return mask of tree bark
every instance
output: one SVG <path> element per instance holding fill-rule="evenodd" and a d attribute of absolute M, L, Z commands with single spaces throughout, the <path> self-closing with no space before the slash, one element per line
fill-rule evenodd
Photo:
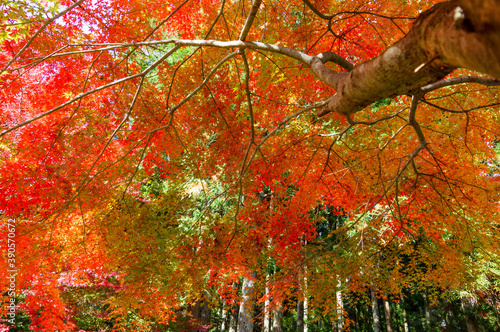
<path fill-rule="evenodd" d="M 402 313 L 403 319 L 404 328 L 404 332 L 409 332 L 408 320 L 407 319 L 407 313 L 404 304 L 404 298 L 402 294 L 401 295 L 401 301 L 400 305 Z"/>
<path fill-rule="evenodd" d="M 210 324 L 211 310 L 208 305 L 207 302 L 208 301 L 203 301 L 202 308 L 201 306 L 200 313 L 200 318 L 203 324 L 206 325 Z"/>
<path fill-rule="evenodd" d="M 466 323 L 466 327 L 468 332 L 480 332 L 480 329 L 473 314 L 471 312 L 476 311 L 470 309 L 474 309 L 475 305 L 476 304 L 472 301 L 467 301 L 463 296 L 461 299 L 461 304 L 462 310 L 464 313 Z"/>
<path fill-rule="evenodd" d="M 229 315 L 229 332 L 235 332 L 237 331 L 237 327 L 238 317 L 239 316 L 238 311 L 238 306 L 234 306 L 233 310 L 230 311 Z"/>
<path fill-rule="evenodd" d="M 470 316 L 466 316 L 466 323 L 467 331 L 470 332 L 480 332 L 479 328 L 476 323 L 474 318 Z"/>
<path fill-rule="evenodd" d="M 388 300 L 387 296 L 384 296 L 383 300 L 384 306 L 385 318 L 386 322 L 386 326 L 387 332 L 393 332 L 392 323 L 391 313 L 389 300 Z"/>
<path fill-rule="evenodd" d="M 373 320 L 373 326 L 374 332 L 380 332 L 380 318 L 377 299 L 376 295 L 373 290 L 374 289 L 370 289 L 371 295 L 372 304 Z"/>
<path fill-rule="evenodd" d="M 253 279 L 249 278 L 244 278 L 242 288 L 242 299 L 240 307 L 239 315 L 238 320 L 238 332 L 253 332 L 253 322 L 254 304 L 254 300 L 253 296 L 255 283 Z M 255 277 L 255 273 L 251 273 L 251 277 Z"/>
<path fill-rule="evenodd" d="M 307 278 L 305 274 L 308 268 L 304 267 L 304 275 L 301 283 L 299 279 L 299 284 L 301 284 L 301 287 L 299 287 L 297 299 L 297 316 L 296 318 L 297 332 L 307 332 L 307 293 Z"/>
<path fill-rule="evenodd" d="M 222 309 L 221 314 L 221 324 L 220 331 L 223 332 L 225 331 L 227 327 L 226 323 L 227 319 L 227 311 L 224 309 Z"/>
<path fill-rule="evenodd" d="M 208 325 L 210 322 L 210 310 L 205 300 L 197 300 L 193 307 L 191 305 L 190 310 L 193 318 L 197 320 L 198 324 Z M 193 327 L 190 331 L 197 331 L 198 329 L 197 327 Z"/>
<path fill-rule="evenodd" d="M 282 313 L 283 308 L 283 304 L 279 303 L 273 312 L 273 317 L 272 332 L 283 332 L 283 311 Z"/>
<path fill-rule="evenodd" d="M 303 302 L 304 302 L 304 332 L 308 332 L 308 302 L 307 295 L 306 295 Z"/>
<path fill-rule="evenodd" d="M 329 72 L 317 57 L 312 61 L 311 70 L 326 83 L 332 86 L 337 92 L 331 99 L 328 107 L 318 112 L 319 116 L 332 112 L 343 114 L 352 114 L 381 99 L 409 93 L 425 85 L 438 81 L 457 68 L 467 68 L 500 78 L 500 19 L 500 3 L 495 0 L 452 0 L 437 4 L 420 15 L 407 35 L 380 55 L 355 67 L 349 72 Z"/>
<path fill-rule="evenodd" d="M 304 303 L 299 297 L 297 301 L 297 315 L 296 320 L 297 328 L 297 332 L 304 332 Z"/>
<path fill-rule="evenodd" d="M 264 309 L 263 326 L 263 332 L 270 332 L 270 311 L 269 309 L 270 301 L 267 297 L 265 301 L 264 306 L 263 311 Z M 266 274 L 266 279 L 265 292 L 266 297 L 269 291 L 268 282 L 269 284 L 269 274 Z"/>
<path fill-rule="evenodd" d="M 337 287 L 338 289 L 336 293 L 337 319 L 337 331 L 340 332 L 344 330 L 344 307 L 341 289 L 341 282 L 339 277 Z"/>

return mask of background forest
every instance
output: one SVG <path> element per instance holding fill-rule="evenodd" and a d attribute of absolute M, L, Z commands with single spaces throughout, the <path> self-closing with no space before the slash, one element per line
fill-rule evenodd
<path fill-rule="evenodd" d="M 128 0 L 0 0 L 0 331 L 228 331 L 232 332 L 415 331 L 500 331 L 500 181 L 500 2 L 496 0 L 441 1 L 275 0 Z"/>

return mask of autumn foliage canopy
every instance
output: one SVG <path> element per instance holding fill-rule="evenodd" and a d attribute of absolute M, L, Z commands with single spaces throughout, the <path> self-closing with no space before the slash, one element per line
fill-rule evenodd
<path fill-rule="evenodd" d="M 70 287 L 107 287 L 109 311 L 117 323 L 131 310 L 161 322 L 176 320 L 182 309 L 201 298 L 229 305 L 239 302 L 238 287 L 243 277 L 255 280 L 255 302 L 271 299 L 274 305 L 298 293 L 310 297 L 310 306 L 324 312 L 335 311 L 335 292 L 340 279 L 343 292 L 357 292 L 370 286 L 392 295 L 407 287 L 433 287 L 443 289 L 467 287 L 486 264 L 497 264 L 499 243 L 499 179 L 500 103 L 496 68 L 486 73 L 430 52 L 417 64 L 398 58 L 407 43 L 398 48 L 388 48 L 407 35 L 416 39 L 432 31 L 412 35 L 412 27 L 424 27 L 426 20 L 415 19 L 438 1 L 286 1 L 140 0 L 73 1 L 63 0 L 56 2 L 0 2 L 0 69 L 0 238 L 3 255 L 0 261 L 0 285 L 8 290 L 7 219 L 15 220 L 18 309 L 30 316 L 32 329 L 43 331 L 70 330 L 75 326 L 64 293 Z M 453 7 L 446 12 L 459 28 L 471 34 L 470 13 L 456 10 L 458 1 L 452 1 Z M 335 105 L 348 105 L 337 113 Z"/>

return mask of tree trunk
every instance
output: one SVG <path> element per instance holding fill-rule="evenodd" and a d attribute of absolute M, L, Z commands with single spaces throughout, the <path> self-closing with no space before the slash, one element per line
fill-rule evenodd
<path fill-rule="evenodd" d="M 340 289 L 339 289 L 336 293 L 337 311 L 337 330 L 338 332 L 342 332 L 344 328 L 344 306 L 343 302 L 342 293 Z M 340 288 L 341 284 L 340 280 L 339 279 L 338 286 Z"/>
<path fill-rule="evenodd" d="M 303 312 L 304 332 L 308 332 L 308 290 L 308 283 L 307 274 L 308 270 L 307 266 L 304 266 L 304 279 L 303 277 L 304 283 L 304 291 L 303 308 Z M 304 245 L 308 244 L 307 243 L 307 240 L 303 239 Z"/>
<path fill-rule="evenodd" d="M 204 326 L 210 324 L 211 310 L 209 307 L 207 303 L 207 301 L 203 301 L 202 306 L 200 310 L 200 318 Z"/>
<path fill-rule="evenodd" d="M 197 300 L 195 304 L 189 308 L 190 311 L 193 318 L 197 320 L 197 324 L 206 325 L 208 325 L 210 321 L 210 310 L 205 300 Z M 193 326 L 190 330 L 194 332 L 198 330 L 198 328 Z"/>
<path fill-rule="evenodd" d="M 381 99 L 409 93 L 423 86 L 438 81 L 457 68 L 467 68 L 500 78 L 500 19 L 500 6 L 497 0 L 452 0 L 439 3 L 420 15 L 407 35 L 380 55 L 355 67 L 349 72 L 336 72 L 325 67 L 319 56 L 311 62 L 311 69 L 323 81 L 333 87 L 337 92 L 332 98 L 327 108 L 318 112 L 319 116 L 332 112 L 343 114 L 351 114 L 357 112 L 374 102 Z"/>
<path fill-rule="evenodd" d="M 400 305 L 402 312 L 404 328 L 404 332 L 409 332 L 409 328 L 407 318 L 407 313 L 404 304 L 404 298 L 402 294 L 401 295 L 401 301 Z"/>
<path fill-rule="evenodd" d="M 232 310 L 230 311 L 229 316 L 229 332 L 235 332 L 237 331 L 238 313 L 238 306 L 234 306 Z"/>
<path fill-rule="evenodd" d="M 353 303 L 353 305 L 355 313 L 354 325 L 355 331 L 358 331 L 359 329 L 360 324 L 359 323 L 359 311 L 358 307 L 356 303 Z"/>
<path fill-rule="evenodd" d="M 283 311 L 283 307 L 282 303 L 281 303 L 277 305 L 273 312 L 273 317 L 272 332 L 283 332 L 283 314 L 282 309 Z"/>
<path fill-rule="evenodd" d="M 239 315 L 238 320 L 238 332 L 253 332 L 253 325 L 254 303 L 254 287 L 255 283 L 253 279 L 244 278 L 242 288 L 242 299 L 240 307 Z M 251 273 L 251 278 L 255 277 L 255 273 Z"/>
<path fill-rule="evenodd" d="M 307 294 L 304 298 L 304 332 L 308 332 L 308 303 Z"/>
<path fill-rule="evenodd" d="M 386 325 L 387 332 L 393 332 L 391 315 L 390 304 L 388 299 L 387 296 L 384 296 L 383 300 L 384 308 L 385 315 Z"/>
<path fill-rule="evenodd" d="M 470 332 L 480 332 L 480 330 L 476 323 L 475 319 L 471 316 L 470 315 L 466 315 L 466 323 L 467 331 Z"/>
<path fill-rule="evenodd" d="M 453 331 L 453 323 L 451 322 L 455 322 L 453 315 L 453 311 L 446 308 L 445 311 L 445 315 L 444 315 L 446 327 L 445 331 L 449 332 Z"/>
<path fill-rule="evenodd" d="M 263 318 L 263 332 L 270 332 L 270 318 L 271 320 L 269 307 L 270 303 L 270 300 L 266 297 L 263 310 L 264 311 Z M 270 276 L 269 278 L 269 274 L 266 274 L 266 276 L 265 295 L 267 296 L 269 291 L 269 285 L 268 287 Z"/>
<path fill-rule="evenodd" d="M 467 301 L 463 296 L 461 299 L 461 304 L 462 310 L 464 313 L 466 324 L 467 332 L 480 332 L 480 329 L 473 314 L 471 313 L 475 311 L 470 309 L 474 309 L 475 305 L 476 304 L 472 301 Z"/>
<path fill-rule="evenodd" d="M 296 320 L 297 328 L 297 332 L 304 332 L 304 303 L 299 297 L 297 301 L 297 315 Z"/>
<path fill-rule="evenodd" d="M 375 292 L 374 293 L 373 289 L 370 289 L 371 295 L 372 304 L 373 320 L 373 326 L 374 332 L 380 332 L 380 318 L 378 306 L 377 299 Z"/>
<path fill-rule="evenodd" d="M 227 319 L 227 311 L 224 309 L 222 309 L 221 316 L 221 324 L 220 331 L 223 332 L 225 331 L 227 327 L 226 323 Z"/>
<path fill-rule="evenodd" d="M 427 294 L 424 290 L 423 296 L 424 302 L 424 308 L 425 328 L 429 330 L 430 330 L 432 322 L 432 317 L 427 296 Z"/>

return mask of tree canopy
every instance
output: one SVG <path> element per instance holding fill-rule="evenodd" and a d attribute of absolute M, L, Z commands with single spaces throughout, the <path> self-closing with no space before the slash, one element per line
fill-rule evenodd
<path fill-rule="evenodd" d="M 498 266 L 500 178 L 498 153 L 500 138 L 500 4 L 498 0 L 452 1 L 275 1 L 139 0 L 73 1 L 36 1 L 0 1 L 0 141 L 0 207 L 2 250 L 0 285 L 8 291 L 10 270 L 16 270 L 16 294 L 20 309 L 30 317 L 33 330 L 68 330 L 74 327 L 65 291 L 71 287 L 103 287 L 109 310 L 117 322 L 132 311 L 163 323 L 177 319 L 182 309 L 200 301 L 233 305 L 249 294 L 238 292 L 238 285 L 252 279 L 255 301 L 278 307 L 298 289 L 323 313 L 336 312 L 337 289 L 352 293 L 369 287 L 385 294 L 400 294 L 405 288 L 470 289 L 488 266 Z M 11 233 L 15 233 L 15 265 L 10 264 L 7 248 Z M 9 311 L 2 305 L 0 317 Z"/>

